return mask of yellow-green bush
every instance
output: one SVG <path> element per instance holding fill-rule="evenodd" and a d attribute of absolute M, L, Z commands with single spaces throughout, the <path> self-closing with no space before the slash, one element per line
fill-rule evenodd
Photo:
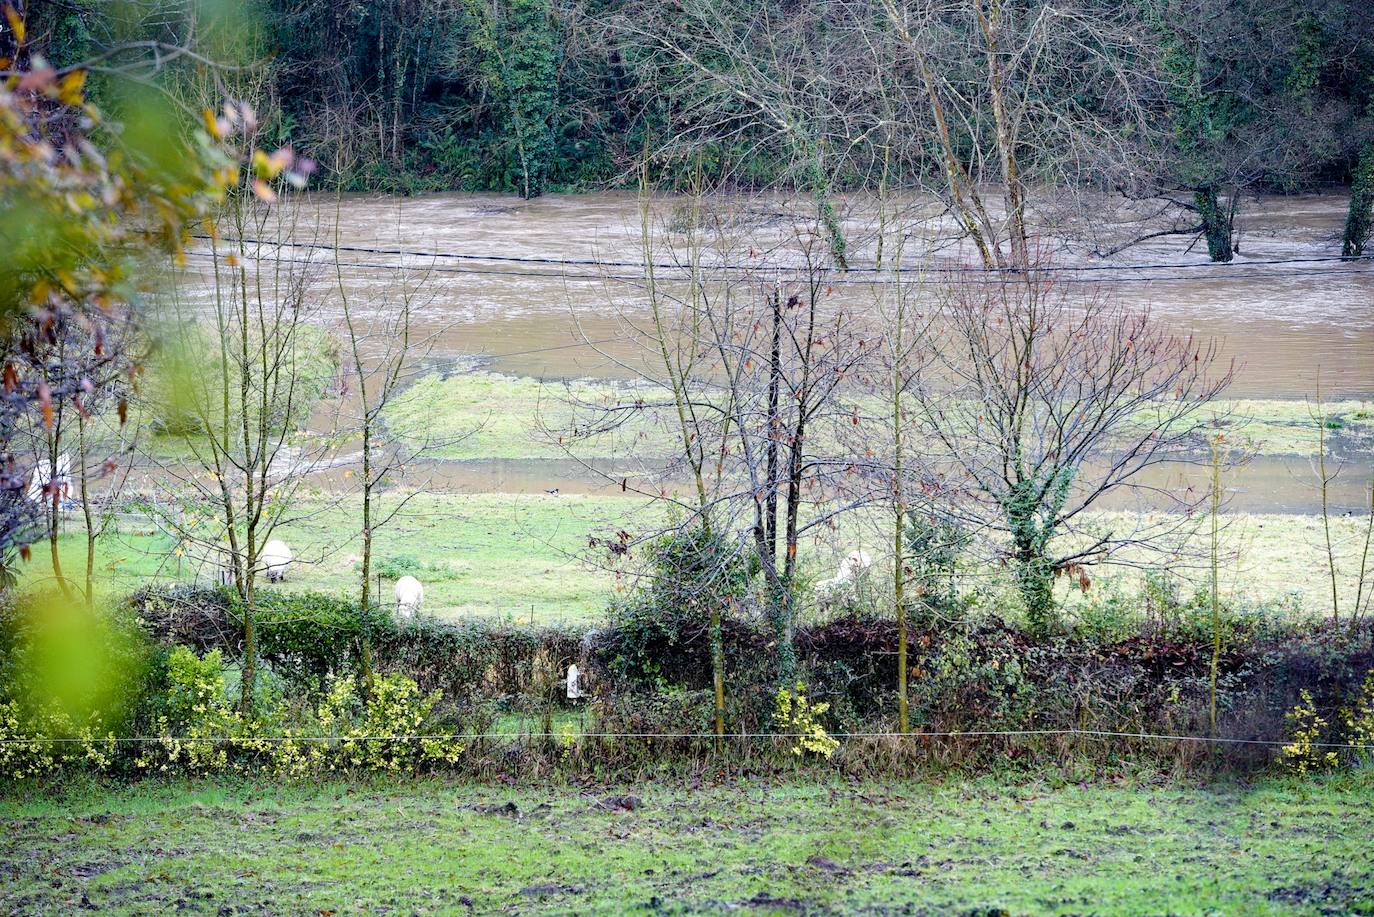
<path fill-rule="evenodd" d="M 366 770 L 404 773 L 439 763 L 456 763 L 464 748 L 460 742 L 433 722 L 433 709 L 440 696 L 438 691 L 423 696 L 413 680 L 402 675 L 377 676 L 366 689 L 353 677 L 335 678 L 317 704 L 290 708 L 283 704 L 266 704 L 248 717 L 233 707 L 226 692 L 221 654 L 217 649 L 199 657 L 185 647 L 175 648 L 168 656 L 165 711 L 155 719 L 156 741 L 142 748 L 134 763 L 144 770 L 200 772 L 261 767 L 287 777 L 302 777 L 316 772 Z"/>
<path fill-rule="evenodd" d="M 342 678 L 335 681 L 316 713 L 321 734 L 330 738 L 336 751 L 334 765 L 338 767 L 383 771 L 411 770 L 427 764 L 456 762 L 463 749 L 460 741 L 435 730 L 431 723 L 431 713 L 441 694 L 438 690 L 422 696 L 416 683 L 403 675 L 375 677 L 365 693 L 354 678 Z"/>
<path fill-rule="evenodd" d="M 100 772 L 109 769 L 115 757 L 116 745 L 113 733 L 97 714 L 89 722 L 79 723 L 59 708 L 48 707 L 35 711 L 24 711 L 15 700 L 0 702 L 0 776 L 14 781 L 54 775 L 70 765 L 81 765 Z"/>
<path fill-rule="evenodd" d="M 790 735 L 794 738 L 791 750 L 794 755 L 801 756 L 805 751 L 828 758 L 839 748 L 839 742 L 825 730 L 818 719 L 830 708 L 827 703 L 812 704 L 806 697 L 804 684 L 798 683 L 794 692 L 782 687 L 777 693 L 774 715 L 774 722 L 779 732 Z"/>
<path fill-rule="evenodd" d="M 1317 711 L 1314 700 L 1308 690 L 1304 689 L 1300 692 L 1300 701 L 1286 716 L 1292 728 L 1292 741 L 1281 750 L 1281 759 L 1286 767 L 1299 776 L 1305 776 L 1311 771 L 1334 767 L 1339 759 L 1334 750 L 1320 748 L 1322 737 L 1328 723 Z"/>
<path fill-rule="evenodd" d="M 1360 763 L 1365 765 L 1374 764 L 1374 669 L 1367 674 L 1358 698 L 1352 707 L 1344 711 L 1342 718 L 1347 730 L 1348 741 L 1355 746 L 1354 754 Z"/>
<path fill-rule="evenodd" d="M 200 657 L 186 647 L 176 647 L 168 654 L 165 711 L 155 719 L 156 742 L 138 750 L 135 765 L 141 769 L 201 771 L 225 769 L 229 764 L 233 744 L 244 733 L 244 718 L 230 705 L 225 688 L 221 651 L 214 650 Z"/>

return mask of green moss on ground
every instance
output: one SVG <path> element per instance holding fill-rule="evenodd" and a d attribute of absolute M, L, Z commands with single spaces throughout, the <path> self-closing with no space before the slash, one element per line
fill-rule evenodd
<path fill-rule="evenodd" d="M 414 912 L 627 913 L 667 912 L 826 913 L 874 912 L 1062 914 L 1277 914 L 1374 913 L 1374 838 L 1363 826 L 1374 792 L 1368 777 L 1306 783 L 1272 780 L 1249 786 L 1111 783 L 1059 786 L 959 779 L 943 782 L 736 784 L 693 789 L 655 784 L 598 790 L 411 783 L 374 790 L 341 783 L 291 786 L 139 783 L 45 798 L 0 800 L 0 911 L 46 914 L 89 906 L 112 913 L 262 911 L 304 913 Z M 615 811 L 598 801 L 625 792 L 641 798 L 632 811 Z"/>

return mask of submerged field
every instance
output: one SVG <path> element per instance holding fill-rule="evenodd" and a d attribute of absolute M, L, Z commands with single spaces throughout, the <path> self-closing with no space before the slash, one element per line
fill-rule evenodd
<path fill-rule="evenodd" d="M 1063 785 L 959 779 L 938 783 L 736 783 L 700 788 L 651 783 L 625 788 L 517 788 L 422 782 L 371 789 L 352 784 L 293 786 L 146 783 L 85 789 L 54 798 L 0 800 L 0 910 L 21 915 L 91 908 L 117 913 L 367 912 L 552 913 L 821 913 L 834 912 L 998 914 L 1287 914 L 1374 913 L 1374 842 L 1365 815 L 1374 804 L 1374 784 L 1360 774 L 1340 780 L 1208 786 L 1149 781 Z"/>

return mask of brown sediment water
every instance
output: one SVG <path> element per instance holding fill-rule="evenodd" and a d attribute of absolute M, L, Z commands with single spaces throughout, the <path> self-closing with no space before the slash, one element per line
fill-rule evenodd
<path fill-rule="evenodd" d="M 529 202 L 498 195 L 444 194 L 410 198 L 316 195 L 302 200 L 279 254 L 309 272 L 311 294 L 321 323 L 340 325 L 339 280 L 362 322 L 380 319 L 408 285 L 415 304 L 416 336 L 430 340 L 427 356 L 406 371 L 412 379 L 438 368 L 482 368 L 522 376 L 566 378 L 623 376 L 643 355 L 642 345 L 624 333 L 624 322 L 645 317 L 646 303 L 639 202 L 630 192 L 547 196 Z M 1240 210 L 1241 255 L 1231 264 L 1213 266 L 1189 240 L 1168 236 L 1100 260 L 1064 243 L 1055 265 L 1106 269 L 1058 275 L 1133 308 L 1148 308 L 1158 320 L 1184 333 L 1216 341 L 1222 359 L 1238 367 L 1228 397 L 1301 399 L 1313 395 L 1319 377 L 1326 398 L 1374 396 L 1374 263 L 1333 261 L 1348 199 L 1340 193 L 1247 200 Z M 539 459 L 425 463 L 425 473 L 433 489 L 475 492 L 612 492 L 616 489 L 573 463 Z M 1311 512 L 1317 500 L 1306 461 L 1263 457 L 1234 472 L 1231 508 L 1254 512 Z M 786 214 L 806 205 L 782 199 L 740 201 L 727 258 L 785 260 L 798 254 Z M 972 263 L 967 252 L 935 246 L 931 222 L 913 233 L 905 253 L 908 261 L 946 269 Z M 1337 483 L 1333 503 L 1342 511 L 1368 509 L 1367 476 L 1352 473 Z M 873 255 L 863 236 L 871 221 L 860 202 L 847 208 L 847 226 L 853 231 L 855 264 Z M 835 284 L 835 300 L 861 306 L 868 292 L 860 271 Z M 1152 471 L 1159 479 L 1205 488 L 1206 473 L 1185 464 Z M 689 210 L 684 198 L 661 198 L 653 203 L 654 220 L 670 225 Z M 182 289 L 193 298 L 208 295 L 203 246 Z M 670 286 L 681 273 L 664 269 L 658 279 Z M 339 242 L 337 275 L 331 244 Z M 1157 269 L 1130 269 L 1141 264 L 1171 266 Z M 675 257 L 662 249 L 654 260 Z"/>
<path fill-rule="evenodd" d="M 409 198 L 323 195 L 306 198 L 289 234 L 300 244 L 330 244 L 337 234 L 340 245 L 379 252 L 344 250 L 339 256 L 344 282 L 363 318 L 394 303 L 402 276 L 417 285 L 419 332 L 435 335 L 433 358 L 482 358 L 490 368 L 518 375 L 560 378 L 616 374 L 615 360 L 633 360 L 639 347 L 623 338 L 622 318 L 642 313 L 645 299 L 637 265 L 643 262 L 638 199 L 629 192 L 544 196 L 529 202 L 498 195 L 443 194 Z M 1246 200 L 1238 221 L 1242 254 L 1228 265 L 1213 265 L 1185 239 L 1170 236 L 1134 247 L 1109 259 L 1088 258 L 1067 246 L 1055 265 L 1111 269 L 1061 275 L 1066 283 L 1100 282 L 1099 290 L 1130 307 L 1148 307 L 1161 322 L 1219 343 L 1223 357 L 1239 364 L 1232 396 L 1298 398 L 1313 394 L 1318 369 L 1329 397 L 1374 395 L 1374 262 L 1302 261 L 1337 256 L 1347 200 L 1341 193 Z M 798 209 L 794 202 L 767 199 L 739 205 L 749 218 L 730 230 L 737 256 L 747 261 L 749 248 L 774 252 L 788 245 L 786 212 Z M 338 320 L 333 255 L 321 249 L 291 248 L 287 256 L 315 262 L 308 268 L 326 319 Z M 907 244 L 906 259 L 915 266 L 972 263 L 957 251 L 922 247 L 920 239 Z M 669 224 L 687 205 L 681 198 L 658 199 L 654 218 Z M 851 209 L 858 261 L 863 259 L 862 235 L 869 221 L 858 206 Z M 1184 264 L 1179 268 L 1121 272 L 1123 265 Z M 837 287 L 838 298 L 861 298 L 862 285 Z M 605 267 L 566 261 L 617 262 Z M 583 338 L 606 343 L 586 347 Z"/>

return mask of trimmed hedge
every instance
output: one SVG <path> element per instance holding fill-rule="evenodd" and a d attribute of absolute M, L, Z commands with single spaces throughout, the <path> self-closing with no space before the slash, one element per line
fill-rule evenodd
<path fill-rule="evenodd" d="M 606 629 L 533 627 L 484 620 L 395 622 L 384 612 L 361 613 L 350 602 L 318 595 L 263 593 L 259 623 L 263 656 L 279 676 L 304 684 L 357 667 L 359 645 L 366 640 L 375 670 L 412 677 L 424 691 L 441 690 L 449 709 L 469 722 L 489 722 L 499 709 L 527 711 L 564 703 L 565 668 L 575 661 L 588 674 L 598 729 L 614 732 L 691 732 L 710 727 L 710 665 L 706 628 L 695 622 L 651 622 L 633 618 Z M 961 626 L 913 626 L 910 649 L 912 726 L 934 732 L 1079 728 L 1206 735 L 1211 644 L 1194 633 L 1107 639 L 1084 636 L 1037 640 L 997 619 Z M 1219 734 L 1226 738 L 1280 740 L 1286 736 L 1285 715 L 1307 689 L 1322 710 L 1332 714 L 1353 695 L 1374 665 L 1373 628 L 1352 632 L 1320 624 L 1306 628 L 1235 633 L 1219 664 Z M 797 655 L 812 700 L 829 704 L 828 725 L 833 731 L 879 731 L 889 727 L 895 704 L 893 661 L 897 634 L 891 620 L 851 616 L 797 629 Z M 140 591 L 130 601 L 141 620 L 159 641 L 240 652 L 232 602 L 223 591 L 180 588 Z M 768 730 L 774 693 L 769 640 L 763 624 L 736 618 L 725 622 L 727 720 L 730 731 Z M 1237 745 L 1225 749 L 1232 761 L 1255 763 L 1271 759 L 1273 748 Z"/>
<path fill-rule="evenodd" d="M 403 674 L 415 680 L 423 691 L 441 690 L 450 702 L 533 695 L 561 697 L 567 666 L 580 660 L 586 629 L 520 626 L 484 620 L 449 622 L 424 618 L 399 623 L 387 611 L 374 608 L 362 611 L 354 601 L 313 593 L 283 593 L 261 589 L 256 623 L 260 654 L 278 676 L 298 684 L 318 683 L 324 676 L 360 669 L 364 644 L 377 671 Z M 242 654 L 242 638 L 234 594 L 224 589 L 177 586 L 144 588 L 130 596 L 129 605 L 137 619 L 161 643 L 191 646 L 201 653 L 218 648 L 235 657 Z"/>

